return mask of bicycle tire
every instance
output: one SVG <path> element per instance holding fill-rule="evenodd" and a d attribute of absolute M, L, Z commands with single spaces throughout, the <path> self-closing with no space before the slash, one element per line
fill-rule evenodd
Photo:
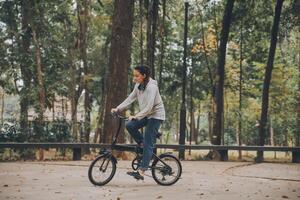
<path fill-rule="evenodd" d="M 91 183 L 98 186 L 102 186 L 105 185 L 111 181 L 115 174 L 116 170 L 116 162 L 114 156 L 110 154 L 104 154 L 106 155 L 101 155 L 99 156 L 90 164 L 88 172 L 88 176 Z M 95 179 L 93 175 L 94 175 L 93 168 L 94 170 L 95 165 L 99 160 L 101 164 L 101 166 L 100 168 L 102 168 L 103 165 L 107 167 L 109 164 L 110 162 L 111 164 L 111 171 L 108 177 L 103 180 L 98 181 L 96 180 Z M 101 162 L 102 158 L 103 159 L 102 164 Z M 101 169 L 98 170 L 100 170 L 101 173 Z M 97 169 L 97 166 L 96 167 Z"/>
<path fill-rule="evenodd" d="M 169 186 L 174 184 L 180 179 L 182 172 L 182 166 L 179 160 L 174 156 L 170 154 L 162 154 L 158 157 L 163 160 L 163 159 L 168 158 L 174 161 L 175 161 L 176 164 L 178 168 L 178 171 L 176 176 L 172 181 L 168 182 L 164 182 L 164 181 L 159 179 L 157 173 L 162 173 L 162 170 L 159 171 L 157 166 L 160 161 L 160 160 L 156 158 L 153 162 L 152 165 L 152 176 L 156 183 L 160 184 L 158 185 Z M 168 167 L 166 166 L 164 165 L 164 167 Z"/>

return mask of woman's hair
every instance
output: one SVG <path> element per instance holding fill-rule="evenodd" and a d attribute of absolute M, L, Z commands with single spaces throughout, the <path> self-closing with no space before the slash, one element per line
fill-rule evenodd
<path fill-rule="evenodd" d="M 145 75 L 146 75 L 146 76 L 143 83 L 139 85 L 138 89 L 143 90 L 145 90 L 146 86 L 149 81 L 151 75 L 151 71 L 149 67 L 145 65 L 139 65 L 135 67 L 134 70 L 137 70 L 140 74 Z"/>

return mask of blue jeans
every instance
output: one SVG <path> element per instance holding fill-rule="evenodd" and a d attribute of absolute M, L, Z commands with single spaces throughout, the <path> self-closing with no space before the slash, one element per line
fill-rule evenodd
<path fill-rule="evenodd" d="M 126 128 L 137 144 L 141 145 L 143 142 L 143 157 L 141 165 L 139 169 L 143 170 L 147 170 L 151 159 L 154 147 L 154 145 L 156 142 L 156 136 L 158 132 L 160 126 L 163 120 L 156 119 L 152 118 L 149 119 L 146 117 L 140 120 L 132 120 L 127 122 L 126 124 Z M 145 137 L 143 137 L 142 133 L 140 133 L 139 129 L 145 126 L 146 126 L 145 135 Z"/>

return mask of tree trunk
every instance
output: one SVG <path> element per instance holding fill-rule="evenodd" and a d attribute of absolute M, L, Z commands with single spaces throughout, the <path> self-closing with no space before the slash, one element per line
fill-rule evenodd
<path fill-rule="evenodd" d="M 193 81 L 194 77 L 194 71 L 193 73 L 195 62 L 195 60 L 192 56 L 192 65 L 190 77 L 190 136 L 189 141 L 190 139 L 190 146 L 193 140 L 194 142 L 195 140 L 195 117 L 194 106 L 193 95 L 194 85 Z"/>
<path fill-rule="evenodd" d="M 104 76 L 102 80 L 102 103 L 101 101 L 102 106 L 101 123 L 96 126 L 100 128 L 99 133 L 100 140 L 99 138 L 99 143 L 105 143 L 104 138 L 105 138 L 104 129 L 104 123 L 103 125 L 105 110 L 105 103 L 106 97 L 107 91 L 106 93 L 107 85 L 106 87 L 108 76 L 109 68 L 107 67 L 105 67 L 104 72 Z M 109 47 L 111 40 L 111 36 L 110 36 L 106 38 L 106 40 L 105 45 L 102 51 L 104 56 L 107 58 L 109 57 L 109 52 L 110 48 Z M 109 65 L 108 64 L 108 58 L 105 63 L 105 66 Z"/>
<path fill-rule="evenodd" d="M 222 129 L 224 121 L 223 122 L 224 102 L 224 82 L 225 68 L 226 48 L 229 32 L 232 15 L 233 6 L 234 4 L 234 0 L 227 0 L 226 7 L 224 13 L 222 24 L 221 36 L 220 41 L 220 45 L 218 51 L 217 77 L 216 80 L 216 104 L 217 102 L 216 109 L 216 119 L 214 122 L 215 124 L 213 128 L 213 134 L 212 143 L 215 145 L 220 145 L 221 143 Z"/>
<path fill-rule="evenodd" d="M 214 21 L 214 25 L 216 37 L 217 42 L 216 40 L 216 46 L 218 50 L 219 48 L 219 37 L 218 32 L 219 34 L 218 26 L 219 22 L 218 24 L 216 9 L 213 9 Z M 216 2 L 214 0 L 213 4 L 213 7 L 216 8 Z"/>
<path fill-rule="evenodd" d="M 165 38 L 166 34 L 165 29 L 165 24 L 166 8 L 166 0 L 163 0 L 163 4 L 162 7 L 163 11 L 162 22 L 160 29 L 160 37 L 161 39 L 160 54 L 161 52 L 160 59 L 159 76 L 159 80 L 158 78 L 159 83 L 158 84 L 161 91 L 162 89 L 162 74 L 164 63 L 164 59 L 165 43 Z"/>
<path fill-rule="evenodd" d="M 184 42 L 183 47 L 184 45 L 183 59 L 182 78 L 182 96 L 180 112 L 180 133 L 179 144 L 181 145 L 185 145 L 186 133 L 185 134 L 186 130 L 186 81 L 187 65 L 186 61 L 187 55 L 187 44 L 188 24 L 188 11 L 189 3 L 187 2 L 185 2 L 185 15 L 184 20 L 185 18 L 184 27 Z M 180 149 L 179 152 L 179 157 L 180 159 L 184 159 L 185 157 L 185 151 L 184 149 Z"/>
<path fill-rule="evenodd" d="M 225 138 L 224 129 L 225 123 L 228 120 L 229 107 L 228 104 L 227 92 L 224 88 L 224 98 L 223 96 L 224 102 L 224 107 L 222 116 L 222 120 L 223 124 L 222 122 L 221 139 L 221 145 L 224 145 L 225 143 Z M 227 129 L 228 127 L 228 122 L 226 125 Z M 228 136 L 227 138 L 227 146 L 228 144 Z M 225 120 L 225 113 L 226 115 L 226 121 Z"/>
<path fill-rule="evenodd" d="M 111 45 L 109 59 L 109 67 L 107 76 L 106 91 L 104 123 L 103 134 L 103 141 L 109 143 L 112 141 L 112 136 L 116 132 L 118 127 L 116 125 L 117 121 L 112 119 L 110 112 L 111 108 L 115 107 L 119 104 L 125 99 L 127 95 L 128 75 L 128 70 L 130 66 L 131 61 L 130 57 L 131 53 L 132 31 L 133 23 L 133 14 L 134 0 L 116 0 L 114 4 L 114 13 L 112 21 L 112 30 Z M 124 130 L 122 129 L 119 140 L 120 142 L 124 142 Z"/>
<path fill-rule="evenodd" d="M 271 146 L 275 146 L 274 139 L 274 130 L 270 119 L 269 135 L 270 133 L 270 144 Z M 276 151 L 274 151 L 274 160 L 276 157 Z"/>
<path fill-rule="evenodd" d="M 99 138 L 98 140 L 99 136 L 103 135 L 101 133 L 101 126 L 103 121 L 104 107 L 104 93 L 102 93 L 101 102 L 99 106 L 97 121 L 97 126 L 95 132 L 94 140 L 93 141 L 94 143 L 98 143 L 99 142 Z"/>
<path fill-rule="evenodd" d="M 61 108 L 62 115 L 62 118 L 65 119 L 65 109 L 64 100 L 63 96 L 59 98 L 62 98 L 60 99 L 61 101 L 61 106 L 62 110 Z"/>
<path fill-rule="evenodd" d="M 70 86 L 69 84 L 70 98 L 69 96 L 71 103 L 71 130 L 73 138 L 76 139 L 77 142 L 79 142 L 78 134 L 77 119 L 77 106 L 76 89 L 76 68 L 73 62 L 73 51 L 72 47 L 69 47 L 68 50 L 68 60 L 70 76 Z"/>
<path fill-rule="evenodd" d="M 83 142 L 85 142 L 89 143 L 90 132 L 91 128 L 90 125 L 91 127 L 91 108 L 92 110 L 91 105 L 91 98 L 89 92 L 85 92 L 84 101 L 85 116 L 84 117 L 84 138 Z"/>
<path fill-rule="evenodd" d="M 263 86 L 262 103 L 262 107 L 260 120 L 259 133 L 259 144 L 260 146 L 264 146 L 265 141 L 265 137 L 267 129 L 267 119 L 268 115 L 269 99 L 269 88 L 271 80 L 272 75 L 273 65 L 276 48 L 277 41 L 277 37 L 281 12 L 283 1 L 284 0 L 277 0 L 272 30 L 271 31 L 271 36 L 269 52 L 268 60 L 265 72 L 264 82 Z M 263 160 L 263 151 L 258 151 L 256 161 L 258 162 L 262 162 Z"/>
<path fill-rule="evenodd" d="M 78 142 L 80 142 L 80 134 L 78 125 L 77 120 L 77 107 L 79 98 L 81 95 L 83 88 L 81 80 L 81 69 L 77 70 L 74 61 L 73 62 L 75 55 L 75 48 L 77 48 L 78 40 L 79 39 L 74 39 L 74 42 L 75 46 L 70 45 L 67 50 L 68 60 L 70 79 L 69 86 L 70 96 L 69 96 L 71 103 L 71 119 L 72 123 L 71 130 L 73 138 Z"/>
<path fill-rule="evenodd" d="M 295 145 L 299 147 L 300 145 L 300 130 L 299 132 L 300 128 L 300 79 L 298 79 L 298 94 L 296 98 L 297 98 L 296 110 L 297 114 L 297 120 L 295 135 L 296 133 L 295 138 Z M 300 78 L 300 27 L 297 29 L 299 29 L 298 34 L 298 46 L 299 44 L 298 48 L 299 52 L 298 53 L 298 73 Z"/>
<path fill-rule="evenodd" d="M 192 64 L 190 74 L 190 107 L 190 133 L 189 142 L 191 146 L 193 140 L 194 142 L 195 140 L 195 130 L 196 132 L 195 123 L 195 118 L 194 103 L 193 96 L 194 84 L 193 79 L 194 81 L 194 71 L 195 59 L 192 54 Z M 191 155 L 191 148 L 189 151 L 189 155 Z"/>
<path fill-rule="evenodd" d="M 284 146 L 288 147 L 289 146 L 288 139 L 288 130 L 285 126 L 284 131 Z M 289 153 L 287 150 L 285 153 L 286 158 L 288 155 L 289 157 Z M 272 129 L 273 132 L 273 127 L 271 127 Z"/>
<path fill-rule="evenodd" d="M 32 26 L 33 44 L 34 42 L 35 47 L 36 67 L 37 76 L 38 82 L 39 104 L 38 115 L 38 124 L 39 130 L 37 131 L 42 131 L 43 125 L 45 108 L 46 98 L 44 82 L 44 75 L 42 69 L 41 53 L 40 48 L 39 40 L 34 26 Z M 44 160 L 44 151 L 41 147 L 39 150 L 39 160 Z M 41 132 L 39 132 L 39 134 L 44 134 Z"/>
<path fill-rule="evenodd" d="M 37 17 L 36 13 L 40 13 L 38 6 L 34 5 L 32 9 L 31 16 L 31 26 L 33 42 L 35 47 L 36 70 L 37 81 L 38 85 L 38 99 L 39 103 L 38 114 L 38 130 L 37 130 L 39 135 L 43 134 L 42 129 L 43 131 L 44 118 L 44 114 L 46 107 L 46 96 L 44 80 L 44 76 L 42 64 L 41 52 L 40 45 L 39 36 L 37 31 L 39 27 L 34 24 L 33 17 Z M 39 151 L 39 159 L 42 160 L 44 159 L 44 150 L 40 148 Z"/>
<path fill-rule="evenodd" d="M 208 73 L 210 82 L 211 96 L 211 109 L 208 113 L 208 123 L 209 121 L 208 128 L 208 133 L 210 142 L 212 142 L 212 137 L 213 133 L 212 132 L 214 124 L 216 112 L 215 114 L 215 110 L 216 105 L 215 98 L 215 83 L 213 78 L 215 73 L 211 70 L 210 64 L 206 47 L 206 39 L 204 28 L 203 17 L 201 9 L 199 5 L 197 4 L 200 20 L 201 33 L 202 43 L 204 54 L 206 68 L 208 69 Z"/>
<path fill-rule="evenodd" d="M 210 110 L 208 114 L 208 120 L 209 126 L 208 128 L 209 140 L 212 144 L 213 140 L 213 129 L 215 118 L 216 114 L 215 116 L 216 108 L 215 99 L 212 95 L 210 98 L 211 103 L 210 106 Z"/>
<path fill-rule="evenodd" d="M 91 121 L 90 117 L 91 109 L 91 99 L 89 90 L 88 85 L 88 80 L 89 72 L 87 60 L 87 35 L 89 20 L 90 4 L 90 0 L 78 0 L 77 3 L 78 20 L 79 26 L 79 41 L 80 55 L 83 65 L 84 77 L 84 81 L 83 85 L 84 93 L 84 134 L 81 139 L 81 142 L 89 142 L 90 130 L 90 125 Z M 89 149 L 86 149 L 85 152 L 89 154 Z"/>
<path fill-rule="evenodd" d="M 207 51 L 206 47 L 206 43 L 205 38 L 206 38 L 204 28 L 203 17 L 202 12 L 199 6 L 198 7 L 200 19 L 201 31 L 202 44 L 204 52 L 205 64 L 208 70 L 209 79 L 210 81 L 211 95 L 212 99 L 211 104 L 211 110 L 208 114 L 209 127 L 208 130 L 209 134 L 209 138 L 210 142 L 212 142 L 213 134 L 213 132 L 212 134 L 215 118 L 216 115 L 215 110 L 216 105 L 215 90 L 215 83 L 214 78 L 213 78 L 215 74 L 211 69 Z M 216 34 L 217 36 L 217 32 L 216 30 Z M 218 43 L 218 40 L 217 41 Z"/>
<path fill-rule="evenodd" d="M 200 125 L 201 111 L 201 103 L 199 103 L 198 114 L 197 118 L 197 122 L 195 134 L 195 143 L 196 145 L 200 143 L 197 141 L 199 141 L 198 137 L 199 139 L 200 129 Z"/>
<path fill-rule="evenodd" d="M 93 142 L 96 143 L 101 143 L 102 130 L 103 126 L 103 119 L 105 108 L 104 110 L 105 102 L 105 77 L 104 77 L 101 82 L 102 82 L 101 93 L 101 97 L 99 105 L 97 120 L 97 122 L 94 139 Z M 109 43 L 109 38 L 107 38 L 106 41 L 105 45 L 102 51 L 103 51 L 103 55 L 107 56 L 107 51 Z M 107 70 L 106 66 L 105 68 L 105 72 Z M 106 72 L 105 75 L 106 77 Z"/>
<path fill-rule="evenodd" d="M 143 39 L 144 41 L 143 36 L 143 27 L 144 15 L 144 11 L 143 0 L 139 0 L 139 4 L 140 18 L 140 64 L 143 65 L 144 61 L 144 57 L 143 44 L 144 42 Z"/>
<path fill-rule="evenodd" d="M 2 99 L 1 104 L 1 126 L 3 126 L 4 120 L 4 105 L 5 99 L 4 101 L 5 95 L 5 94 L 4 90 L 1 90 L 2 94 L 1 95 L 1 101 Z"/>
<path fill-rule="evenodd" d="M 24 134 L 28 133 L 28 103 L 29 105 L 28 93 L 30 89 L 31 85 L 30 83 L 31 81 L 31 72 L 29 68 L 28 69 L 30 54 L 29 49 L 30 43 L 30 39 L 31 35 L 29 26 L 30 16 L 30 6 L 28 1 L 21 1 L 21 16 L 22 14 L 21 23 L 22 29 L 24 34 L 21 34 L 21 41 L 22 51 L 21 49 L 22 54 L 20 62 L 21 75 L 22 81 L 23 79 L 24 87 L 21 89 L 20 94 L 21 98 L 20 99 L 20 127 Z"/>
<path fill-rule="evenodd" d="M 55 93 L 53 96 L 52 103 L 51 101 L 52 105 L 52 121 L 56 120 L 55 119 Z"/>
<path fill-rule="evenodd" d="M 46 98 L 44 80 L 44 75 L 42 67 L 41 54 L 39 40 L 36 32 L 36 28 L 33 26 L 32 28 L 33 40 L 35 47 L 36 66 L 37 78 L 38 82 L 39 100 L 39 108 L 38 112 L 39 114 L 38 119 L 41 124 L 43 121 L 44 116 L 43 115 L 45 111 L 45 106 Z"/>
<path fill-rule="evenodd" d="M 155 58 L 155 50 L 156 36 L 157 22 L 158 12 L 158 8 L 159 0 L 150 0 L 148 7 L 148 11 L 147 32 L 147 63 L 151 70 L 152 77 L 155 79 L 155 68 L 154 64 Z"/>
<path fill-rule="evenodd" d="M 242 20 L 240 27 L 240 66 L 239 64 L 240 69 L 239 84 L 239 113 L 238 111 L 239 118 L 238 125 L 237 142 L 238 146 L 241 146 L 241 141 L 242 123 L 242 93 L 243 75 L 243 64 L 242 66 L 243 58 L 243 22 Z M 242 158 L 242 152 L 240 149 L 238 152 L 238 159 L 241 160 Z"/>
<path fill-rule="evenodd" d="M 212 70 L 211 70 L 209 61 L 206 47 L 206 43 L 205 38 L 206 38 L 204 30 L 204 25 L 203 21 L 202 12 L 200 8 L 199 7 L 198 5 L 199 14 L 200 18 L 201 32 L 202 44 L 204 53 L 205 63 L 208 70 L 208 73 L 210 81 L 211 93 L 213 97 L 215 94 L 214 87 L 215 89 L 214 83 Z"/>

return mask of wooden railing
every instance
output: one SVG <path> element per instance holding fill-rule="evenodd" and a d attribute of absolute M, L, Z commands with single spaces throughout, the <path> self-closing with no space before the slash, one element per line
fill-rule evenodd
<path fill-rule="evenodd" d="M 178 150 L 182 149 L 189 150 L 189 149 L 194 150 L 217 150 L 220 155 L 220 161 L 228 161 L 228 150 L 254 151 L 261 151 L 265 152 L 265 151 L 288 152 L 292 152 L 292 163 L 300 163 L 300 147 L 288 147 L 254 146 L 236 146 L 214 145 L 187 145 L 165 144 L 156 144 L 156 148 L 163 149 L 171 149 Z M 112 146 L 109 144 L 104 144 L 82 143 L 12 143 L 0 143 L 0 149 L 7 148 L 13 149 L 36 148 L 48 149 L 51 148 L 64 148 L 73 150 L 73 160 L 80 160 L 83 147 L 84 148 L 109 148 Z M 131 144 L 132 147 L 136 145 Z"/>

